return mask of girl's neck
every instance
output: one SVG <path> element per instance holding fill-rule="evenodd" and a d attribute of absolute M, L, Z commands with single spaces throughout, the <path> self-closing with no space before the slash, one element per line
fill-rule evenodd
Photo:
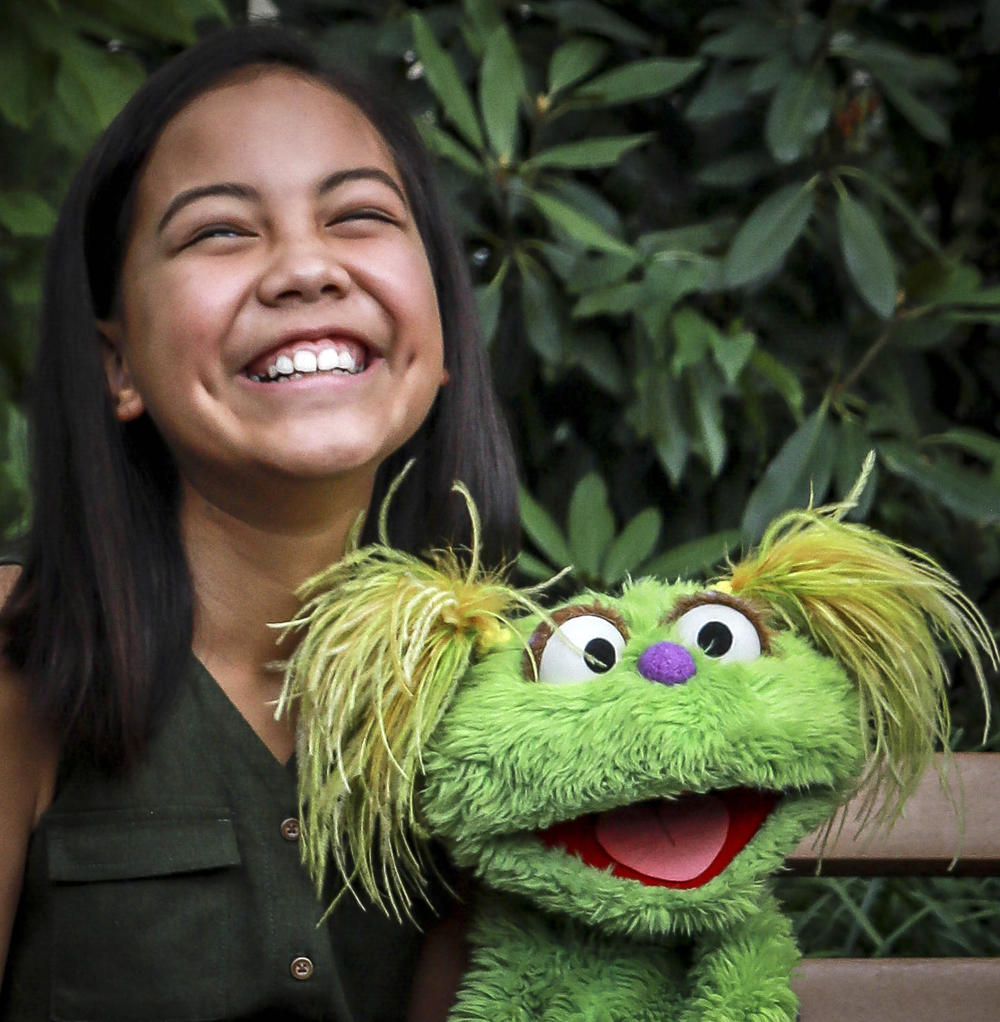
<path fill-rule="evenodd" d="M 272 493 L 257 515 L 222 508 L 188 485 L 184 487 L 180 516 L 181 532 L 191 575 L 194 604 L 193 651 L 279 759 L 285 759 L 291 752 L 289 725 L 273 728 L 269 706 L 280 690 L 281 675 L 268 665 L 288 654 L 277 645 L 280 632 L 269 626 L 290 620 L 300 606 L 294 592 L 309 577 L 342 556 L 349 531 L 370 499 L 371 483 L 357 485 L 337 487 L 322 503 L 322 515 L 303 515 L 301 502 L 291 502 L 291 494 Z M 283 504 L 296 513 L 281 514 Z"/>

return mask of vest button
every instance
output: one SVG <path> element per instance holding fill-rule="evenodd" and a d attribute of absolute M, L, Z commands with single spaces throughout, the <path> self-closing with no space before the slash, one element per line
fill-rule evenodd
<path fill-rule="evenodd" d="M 312 975 L 314 971 L 314 964 L 308 957 L 300 956 L 292 960 L 290 964 L 290 972 L 293 978 L 300 981 L 308 980 Z"/>
<path fill-rule="evenodd" d="M 280 831 L 281 835 L 286 841 L 293 842 L 298 841 L 300 836 L 300 824 L 298 819 L 291 817 L 284 820 L 280 826 Z"/>

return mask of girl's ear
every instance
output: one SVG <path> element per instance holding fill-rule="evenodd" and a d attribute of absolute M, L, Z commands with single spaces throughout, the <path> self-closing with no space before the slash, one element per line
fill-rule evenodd
<path fill-rule="evenodd" d="M 139 417 L 145 410 L 143 399 L 134 384 L 123 353 L 121 322 L 117 320 L 98 320 L 97 325 L 101 337 L 103 361 L 110 394 L 114 403 L 116 416 L 120 422 L 129 422 Z"/>

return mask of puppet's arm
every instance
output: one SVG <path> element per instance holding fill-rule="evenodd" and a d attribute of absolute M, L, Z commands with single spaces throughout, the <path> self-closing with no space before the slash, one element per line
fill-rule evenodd
<path fill-rule="evenodd" d="M 680 1022 L 791 1022 L 796 1018 L 797 999 L 789 987 L 790 975 L 799 958 L 788 920 L 781 913 L 773 896 L 765 895 L 759 910 L 717 939 L 706 939 L 699 950 L 691 974 L 691 993 L 684 1011 L 679 1017 Z"/>
<path fill-rule="evenodd" d="M 574 921 L 540 912 L 518 899 L 480 891 L 470 930 L 470 966 L 447 1022 L 585 1022 L 589 1020 L 628 1020 L 632 1022 L 676 1022 L 685 977 L 680 958 L 668 948 L 599 933 Z"/>

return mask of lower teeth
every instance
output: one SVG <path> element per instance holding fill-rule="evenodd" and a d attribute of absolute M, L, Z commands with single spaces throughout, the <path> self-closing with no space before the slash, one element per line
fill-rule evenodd
<path fill-rule="evenodd" d="M 290 374 L 280 374 L 272 379 L 269 375 L 249 374 L 249 379 L 254 382 L 265 383 L 275 383 L 300 379 L 305 376 L 309 376 L 325 374 L 332 374 L 355 375 L 359 370 L 352 370 L 337 368 L 322 371 L 318 369 L 314 372 L 308 373 L 295 372 Z"/>

